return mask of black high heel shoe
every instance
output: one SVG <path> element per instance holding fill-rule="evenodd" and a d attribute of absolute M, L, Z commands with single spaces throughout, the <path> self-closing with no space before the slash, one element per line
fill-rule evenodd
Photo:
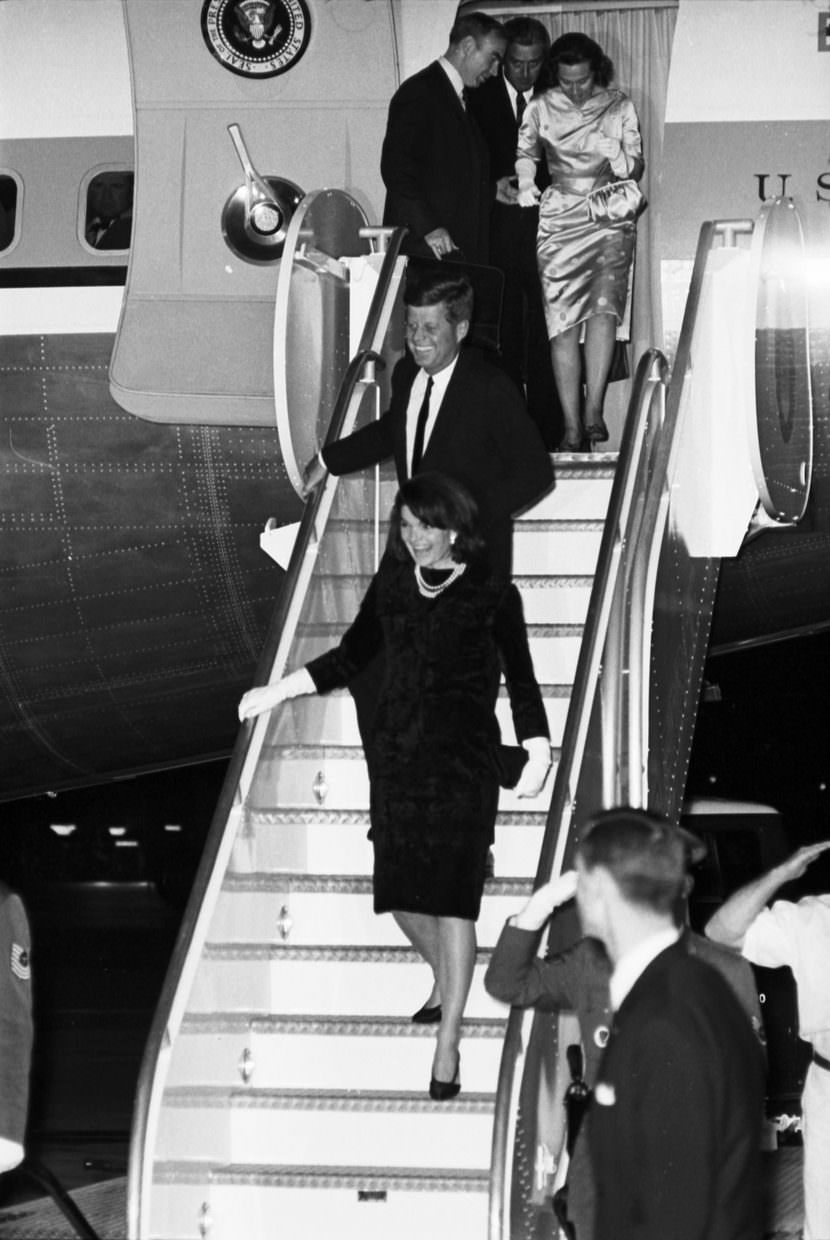
<path fill-rule="evenodd" d="M 586 424 L 585 429 L 585 435 L 591 445 L 608 441 L 609 437 L 609 431 L 602 417 L 595 423 Z"/>
<path fill-rule="evenodd" d="M 429 1095 L 432 1100 L 439 1101 L 446 1101 L 455 1098 L 460 1091 L 460 1054 L 459 1052 L 455 1073 L 451 1081 L 443 1081 L 431 1076 L 429 1087 Z"/>
<path fill-rule="evenodd" d="M 442 1007 L 440 1003 L 432 1006 L 425 1004 L 412 1015 L 411 1019 L 412 1023 L 419 1024 L 439 1024 L 442 1018 Z"/>

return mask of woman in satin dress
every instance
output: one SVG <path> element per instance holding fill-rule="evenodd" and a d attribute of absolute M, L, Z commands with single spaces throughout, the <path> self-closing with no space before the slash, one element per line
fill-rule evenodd
<path fill-rule="evenodd" d="M 596 42 L 578 31 L 562 35 L 552 45 L 547 67 L 547 87 L 528 103 L 519 133 L 516 165 L 520 206 L 534 206 L 539 196 L 535 183 L 535 164 L 545 157 L 552 182 L 541 196 L 537 252 L 554 373 L 565 420 L 564 451 L 579 451 L 586 438 L 592 445 L 609 439 L 603 416 L 603 405 L 619 322 L 624 320 L 637 222 L 596 223 L 590 217 L 586 195 L 592 190 L 621 179 L 640 180 L 644 167 L 638 118 L 632 100 L 610 85 L 614 66 Z M 584 332 L 584 400 L 580 344 Z"/>

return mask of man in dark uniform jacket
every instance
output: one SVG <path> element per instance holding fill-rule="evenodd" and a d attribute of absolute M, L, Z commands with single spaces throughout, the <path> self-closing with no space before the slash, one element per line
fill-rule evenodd
<path fill-rule="evenodd" d="M 306 467 L 304 479 L 307 492 L 316 486 L 328 470 L 337 475 L 349 474 L 393 458 L 400 484 L 420 470 L 439 471 L 466 485 L 477 502 L 493 569 L 505 578 L 510 572 L 512 517 L 538 499 L 553 483 L 551 459 L 516 387 L 506 374 L 476 349 L 462 345 L 469 331 L 473 307 L 472 287 L 466 274 L 450 266 L 429 268 L 408 283 L 405 291 L 407 355 L 398 362 L 393 373 L 390 408 L 384 415 L 340 441 L 329 444 Z M 421 449 L 416 453 L 418 426 L 426 402 Z"/>
<path fill-rule="evenodd" d="M 30 937 L 28 920 L 21 898 L 0 882 L 0 1172 L 8 1171 L 23 1161 L 28 1105 L 30 1068 L 33 1036 L 31 980 Z"/>
<path fill-rule="evenodd" d="M 458 19 L 450 33 L 446 54 L 405 81 L 391 99 L 381 158 L 381 173 L 387 192 L 383 224 L 408 227 L 404 253 L 421 258 L 441 258 L 458 251 L 469 264 L 487 263 L 490 196 L 487 147 L 469 109 L 466 94 L 497 73 L 506 44 L 501 25 L 493 18 L 477 12 Z"/>
<path fill-rule="evenodd" d="M 488 146 L 492 205 L 490 221 L 490 262 L 502 271 L 504 278 L 500 341 L 504 366 L 519 387 L 525 389 L 529 412 L 538 425 L 547 449 L 558 449 L 564 426 L 553 374 L 537 260 L 538 207 L 520 208 L 514 171 L 519 123 L 526 104 L 532 96 L 550 47 L 549 33 L 539 20 L 523 16 L 510 19 L 503 27 L 508 42 L 501 72 L 470 94 L 469 105 Z M 550 183 L 544 160 L 537 167 L 536 184 L 541 191 Z"/>
<path fill-rule="evenodd" d="M 485 975 L 486 990 L 500 1001 L 515 1006 L 552 1012 L 573 1011 L 577 1015 L 584 1058 L 584 1081 L 590 1089 L 595 1083 L 603 1050 L 609 1039 L 612 1017 L 609 983 L 614 968 L 603 944 L 596 938 L 583 937 L 567 949 L 542 959 L 538 954 L 542 931 L 552 913 L 573 900 L 577 874 L 571 870 L 540 886 L 516 915 L 510 918 L 503 928 Z M 712 952 L 713 943 L 688 929 L 688 895 L 693 880 L 688 875 L 674 909 L 675 922 L 683 929 L 679 942 L 687 952 L 713 966 L 725 979 L 744 1010 L 761 1048 L 765 1044 L 759 999 L 752 970 L 737 953 L 724 948 Z M 594 1235 L 594 1189 L 585 1130 L 569 1134 L 570 1164 L 567 1177 L 567 1216 L 577 1240 Z M 678 827 L 686 852 L 687 865 L 693 866 L 703 858 L 707 849 L 699 838 Z"/>
<path fill-rule="evenodd" d="M 587 1132 L 596 1196 L 595 1240 L 755 1240 L 763 1229 L 760 1147 L 764 1092 L 764 1063 L 756 1037 L 730 986 L 714 968 L 686 952 L 672 914 L 686 873 L 684 849 L 677 832 L 644 811 L 622 808 L 599 814 L 581 837 L 576 854 L 576 898 L 583 932 L 602 941 L 613 965 L 610 988 L 613 1023 L 594 1087 Z"/>

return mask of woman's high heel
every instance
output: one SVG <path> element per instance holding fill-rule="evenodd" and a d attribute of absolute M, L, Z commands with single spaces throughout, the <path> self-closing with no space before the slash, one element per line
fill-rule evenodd
<path fill-rule="evenodd" d="M 446 1101 L 455 1098 L 460 1091 L 460 1053 L 459 1053 L 455 1072 L 452 1081 L 443 1081 L 431 1076 L 429 1087 L 429 1094 L 431 1099 L 437 1101 Z"/>
<path fill-rule="evenodd" d="M 442 1007 L 440 1003 L 431 1006 L 426 1003 L 412 1015 L 411 1019 L 414 1024 L 439 1024 L 442 1018 Z"/>
<path fill-rule="evenodd" d="M 600 416 L 599 422 L 586 424 L 585 429 L 585 435 L 591 444 L 598 443 L 603 443 L 609 440 L 609 431 L 604 421 Z"/>

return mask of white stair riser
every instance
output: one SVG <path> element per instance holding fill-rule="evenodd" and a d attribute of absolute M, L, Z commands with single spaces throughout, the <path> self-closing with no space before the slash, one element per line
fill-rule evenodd
<path fill-rule="evenodd" d="M 252 806 L 313 809 L 321 804 L 327 810 L 367 810 L 369 803 L 368 777 L 362 754 L 355 750 L 353 755 L 332 757 L 324 755 L 315 758 L 287 756 L 280 751 L 279 759 L 272 754 L 270 760 L 263 762 L 258 772 L 256 789 L 250 798 Z M 548 809 L 554 771 L 552 770 L 541 793 L 533 798 L 521 798 L 509 789 L 502 789 L 499 802 L 500 809 L 543 813 Z M 323 798 L 322 802 L 318 801 L 314 790 L 316 784 Z M 325 782 L 320 785 L 318 776 Z"/>
<path fill-rule="evenodd" d="M 245 1034 L 227 1035 L 185 1033 L 174 1052 L 169 1081 L 171 1085 L 214 1085 L 228 1087 L 241 1087 L 240 1064 L 244 1051 L 249 1051 L 250 1085 L 263 1089 L 295 1089 L 303 1086 L 318 1090 L 404 1090 L 416 1092 L 426 1089 L 434 1047 L 433 1035 L 379 1034 L 364 1036 L 342 1032 L 338 1034 L 307 1032 L 285 1033 L 265 1031 L 255 1027 Z M 502 1039 L 494 1036 L 478 1037 L 471 1034 L 462 1039 L 463 1088 L 468 1092 L 495 1093 L 502 1051 Z"/>
<path fill-rule="evenodd" d="M 521 525 L 514 532 L 512 569 L 514 576 L 529 575 L 575 575 L 594 574 L 601 538 L 601 530 L 569 530 L 565 531 L 537 530 Z"/>
<path fill-rule="evenodd" d="M 226 892 L 220 894 L 210 936 L 216 942 L 256 942 L 266 944 L 285 942 L 288 946 L 406 946 L 407 942 L 390 913 L 374 915 L 371 894 L 357 893 L 297 892 L 285 893 L 253 891 Z M 476 928 L 479 945 L 486 947 L 493 946 L 507 917 L 517 912 L 527 897 L 523 895 L 507 894 L 490 895 L 485 891 Z M 277 922 L 284 907 L 292 922 L 286 939 L 281 938 Z M 531 884 L 528 880 L 526 891 L 530 894 Z"/>
<path fill-rule="evenodd" d="M 284 823 L 252 822 L 235 846 L 232 869 L 238 873 L 278 870 L 305 873 L 340 875 L 371 875 L 373 866 L 372 844 L 367 838 L 367 821 L 324 823 Z M 534 877 L 544 831 L 543 824 L 502 824 L 497 819 L 494 846 L 495 872 L 498 877 Z"/>
<path fill-rule="evenodd" d="M 614 478 L 593 478 L 588 486 L 583 478 L 566 477 L 557 479 L 555 487 L 523 514 L 516 526 L 522 529 L 535 520 L 558 520 L 593 519 L 604 520 Z"/>
<path fill-rule="evenodd" d="M 293 701 L 286 706 L 283 717 L 276 721 L 268 740 L 269 745 L 297 744 L 300 738 L 314 736 L 316 745 L 359 745 L 360 741 L 354 700 L 349 693 L 335 693 L 327 695 L 315 695 Z M 572 647 L 578 638 L 560 639 L 555 649 L 541 641 L 537 643 L 541 659 L 551 656 L 545 665 L 549 674 L 556 673 L 560 667 L 569 667 L 576 657 Z M 569 699 L 565 697 L 545 697 L 544 703 L 552 741 L 557 746 L 561 741 Z M 504 692 L 496 703 L 496 713 L 503 736 L 513 735 L 512 715 L 508 698 Z"/>
<path fill-rule="evenodd" d="M 196 1240 L 200 1236 L 199 1227 L 202 1205 L 209 1205 L 211 1189 L 206 1169 L 201 1183 L 154 1183 L 150 1200 L 151 1204 L 149 1236 L 161 1240 Z M 240 1233 L 246 1235 L 246 1240 L 259 1240 L 256 1236 Z M 216 1240 L 216 1233 L 210 1232 L 211 1240 Z M 265 1240 L 264 1234 L 260 1240 Z"/>
<path fill-rule="evenodd" d="M 580 636 L 561 636 L 554 634 L 535 635 L 531 633 L 529 637 L 529 646 L 536 676 L 540 684 L 572 684 L 575 671 L 580 641 Z M 302 660 L 306 662 L 321 655 L 336 645 L 336 640 L 324 634 L 308 638 L 303 644 Z M 324 742 L 317 732 L 309 733 L 299 723 L 293 727 L 286 717 L 285 723 L 278 721 L 275 726 L 275 738 L 279 740 L 284 729 L 290 737 L 314 735 L 319 744 Z M 305 708 L 305 703 L 292 703 L 289 709 L 300 719 Z"/>
<path fill-rule="evenodd" d="M 522 599 L 525 622 L 529 625 L 554 624 L 584 624 L 587 615 L 591 591 L 591 577 L 574 585 L 572 579 L 547 579 L 540 583 L 519 580 L 515 581 Z"/>
<path fill-rule="evenodd" d="M 360 1201 L 356 1190 L 321 1188 L 310 1191 L 300 1188 L 273 1188 L 214 1185 L 209 1189 L 214 1223 L 209 1240 L 272 1240 L 277 1236 L 292 1240 L 417 1240 L 475 1240 L 486 1235 L 488 1207 L 487 1191 L 438 1192 L 390 1190 L 386 1200 Z"/>
<path fill-rule="evenodd" d="M 198 1013 L 247 1011 L 265 1014 L 301 1015 L 310 1013 L 335 1016 L 407 1016 L 419 1006 L 431 989 L 432 973 L 421 961 L 390 962 L 361 959 L 345 961 L 331 960 L 263 960 L 239 958 L 221 959 L 206 958 L 201 961 L 187 1009 Z M 484 963 L 476 966 L 465 1014 L 469 1016 L 503 1017 L 506 1009 L 487 994 L 483 986 Z"/>
<path fill-rule="evenodd" d="M 601 536 L 601 528 L 564 528 L 552 527 L 540 520 L 519 523 L 514 527 L 512 572 L 514 576 L 529 575 L 559 575 L 590 574 L 594 572 Z M 339 577 L 346 578 L 363 577 L 371 561 L 371 545 L 369 532 L 357 528 L 349 532 L 348 543 L 352 554 L 341 563 L 326 564 L 327 581 L 321 590 L 329 589 L 329 583 Z M 363 593 L 368 585 L 368 577 L 361 587 Z"/>
<path fill-rule="evenodd" d="M 215 1157 L 214 1150 L 222 1161 L 262 1164 L 267 1171 L 277 1165 L 312 1167 L 342 1166 L 347 1157 L 349 1165 L 362 1167 L 461 1168 L 480 1171 L 489 1167 L 493 1117 L 490 1109 L 473 1113 L 435 1103 L 422 1110 L 363 1110 L 357 1097 L 353 1109 L 328 1109 L 323 1102 L 309 1109 L 272 1103 L 263 1105 L 234 1102 L 229 1106 L 174 1106 L 161 1126 L 165 1136 L 159 1157 L 173 1159 Z"/>

